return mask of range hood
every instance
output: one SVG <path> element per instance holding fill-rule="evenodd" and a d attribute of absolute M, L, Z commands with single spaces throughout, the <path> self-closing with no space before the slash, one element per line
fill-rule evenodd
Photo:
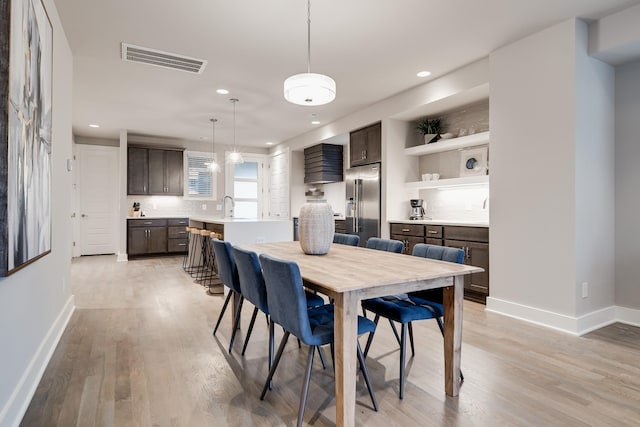
<path fill-rule="evenodd" d="M 305 165 L 305 172 L 304 183 L 309 184 L 314 184 L 338 182 L 343 181 L 343 146 L 330 144 L 317 144 L 317 145 L 304 149 Z"/>

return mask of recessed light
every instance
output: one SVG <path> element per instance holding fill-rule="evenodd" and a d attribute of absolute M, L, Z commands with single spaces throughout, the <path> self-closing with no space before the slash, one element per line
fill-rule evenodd
<path fill-rule="evenodd" d="M 311 124 L 316 125 L 320 124 L 321 122 L 317 120 L 313 120 L 311 123 Z"/>
<path fill-rule="evenodd" d="M 98 128 L 101 126 L 97 124 L 89 124 L 89 127 L 94 128 Z"/>
<path fill-rule="evenodd" d="M 432 72 L 427 71 L 421 71 L 417 73 L 417 76 L 420 77 L 427 77 L 432 74 L 430 73 Z"/>
<path fill-rule="evenodd" d="M 266 144 L 264 145 L 270 145 L 268 146 L 275 144 L 273 142 L 269 141 L 264 143 Z"/>
<path fill-rule="evenodd" d="M 229 94 L 229 91 L 225 89 L 218 89 L 215 91 L 219 94 L 224 95 Z"/>

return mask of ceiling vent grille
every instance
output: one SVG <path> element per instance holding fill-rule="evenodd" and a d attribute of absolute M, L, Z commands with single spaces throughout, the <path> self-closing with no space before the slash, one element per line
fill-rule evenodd
<path fill-rule="evenodd" d="M 172 53 L 148 48 L 125 43 L 122 43 L 122 47 L 121 52 L 123 61 L 134 62 L 138 62 L 160 67 L 173 69 L 187 72 L 200 74 L 204 71 L 207 61 L 201 59 L 189 57 Z"/>

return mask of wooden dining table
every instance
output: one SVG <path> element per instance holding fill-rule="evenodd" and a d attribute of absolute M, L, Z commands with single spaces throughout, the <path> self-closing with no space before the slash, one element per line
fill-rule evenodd
<path fill-rule="evenodd" d="M 333 244 L 326 255 L 307 255 L 302 250 L 298 241 L 239 245 L 246 249 L 297 263 L 306 286 L 334 299 L 335 381 L 336 405 L 336 426 L 354 426 L 357 364 L 357 319 L 359 302 L 364 299 L 428 289 L 443 288 L 444 322 L 444 382 L 446 395 L 457 396 L 460 388 L 460 367 L 462 332 L 463 292 L 463 275 L 484 271 L 481 268 L 376 250 L 337 244 Z"/>

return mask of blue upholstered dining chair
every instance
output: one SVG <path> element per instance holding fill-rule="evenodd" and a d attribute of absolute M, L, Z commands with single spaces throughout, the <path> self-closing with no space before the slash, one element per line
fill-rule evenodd
<path fill-rule="evenodd" d="M 333 243 L 353 246 L 357 246 L 359 245 L 360 237 L 357 235 L 346 234 L 340 233 L 334 233 Z"/>
<path fill-rule="evenodd" d="M 334 318 L 333 305 L 329 304 L 308 309 L 301 275 L 298 265 L 294 262 L 277 259 L 263 254 L 260 258 L 267 291 L 267 297 L 272 321 L 282 326 L 285 332 L 276 354 L 274 362 L 262 391 L 261 400 L 265 397 L 270 382 L 277 368 L 290 334 L 296 336 L 305 344 L 310 346 L 308 360 L 301 395 L 297 425 L 301 426 L 304 415 L 315 348 L 333 342 Z M 369 377 L 361 347 L 357 342 L 357 350 L 359 362 L 374 408 L 377 412 L 378 407 Z M 373 332 L 375 325 L 371 320 L 358 316 L 358 334 Z"/>
<path fill-rule="evenodd" d="M 402 253 L 404 246 L 403 242 L 396 240 L 387 239 L 372 237 L 367 240 L 366 248 L 390 252 L 398 253 Z"/>
<path fill-rule="evenodd" d="M 224 286 L 228 287 L 229 291 L 224 303 L 213 332 L 213 335 L 215 335 L 232 296 L 235 295 L 239 296 L 239 300 L 236 312 L 236 317 L 233 323 L 233 328 L 229 348 L 230 353 L 234 342 L 243 302 L 244 298 L 240 288 L 238 272 L 232 251 L 231 243 L 213 238 L 211 242 L 214 252 L 220 280 Z"/>
<path fill-rule="evenodd" d="M 408 328 L 411 342 L 412 356 L 415 355 L 412 322 L 416 320 L 436 319 L 443 335 L 444 330 L 441 318 L 445 315 L 442 303 L 442 288 L 431 291 L 420 291 L 408 294 L 395 295 L 364 300 L 362 304 L 364 310 L 375 314 L 374 322 L 377 326 L 380 316 L 390 319 L 389 320 L 400 346 L 400 363 L 399 398 L 403 399 L 404 392 L 406 347 L 406 334 Z M 419 256 L 427 258 L 459 263 L 463 263 L 465 252 L 461 249 L 425 244 L 415 244 L 412 256 Z M 364 353 L 366 357 L 375 334 L 371 333 L 368 338 Z M 393 322 L 401 323 L 401 333 L 399 338 Z M 461 381 L 465 378 L 461 375 Z"/>

